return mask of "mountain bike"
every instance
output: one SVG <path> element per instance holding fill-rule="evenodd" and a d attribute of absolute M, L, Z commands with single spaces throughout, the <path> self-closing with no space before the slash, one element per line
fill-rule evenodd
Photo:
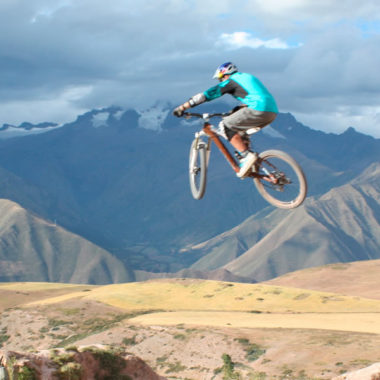
<path fill-rule="evenodd" d="M 288 209 L 296 208 L 303 203 L 307 193 L 307 182 L 301 167 L 291 156 L 284 152 L 279 150 L 267 150 L 257 154 L 258 158 L 248 173 L 244 178 L 252 178 L 260 195 L 271 204 L 279 208 Z M 208 122 L 213 117 L 222 117 L 230 115 L 232 112 L 224 113 L 203 114 L 186 112 L 182 115 L 187 119 L 194 117 L 203 119 L 203 128 L 199 131 L 195 133 L 195 137 L 191 145 L 189 160 L 189 176 L 191 193 L 194 198 L 198 200 L 204 197 L 206 187 L 207 173 L 210 157 L 212 141 L 224 156 L 236 173 L 240 171 L 239 165 L 240 153 L 235 151 L 234 157 L 220 139 L 215 127 Z M 251 145 L 250 136 L 254 133 L 258 132 L 261 128 L 252 128 L 244 132 L 238 132 L 251 150 Z"/>

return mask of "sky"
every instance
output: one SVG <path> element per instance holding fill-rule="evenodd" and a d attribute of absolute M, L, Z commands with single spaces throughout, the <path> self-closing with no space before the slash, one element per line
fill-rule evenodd
<path fill-rule="evenodd" d="M 75 120 L 76 116 L 92 109 L 115 105 L 127 108 L 145 109 L 159 102 L 168 102 L 175 106 L 216 84 L 212 77 L 216 68 L 223 62 L 233 61 L 241 71 L 252 73 L 262 81 L 275 97 L 281 112 L 290 112 L 302 123 L 315 129 L 342 134 L 350 126 L 361 132 L 380 138 L 380 2 L 376 0 L 154 0 L 0 0 L 0 126 L 5 123 L 17 125 L 25 121 L 34 123 L 45 122 L 63 123 Z"/>

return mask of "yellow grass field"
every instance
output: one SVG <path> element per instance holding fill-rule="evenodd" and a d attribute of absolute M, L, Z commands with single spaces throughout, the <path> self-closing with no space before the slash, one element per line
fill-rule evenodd
<path fill-rule="evenodd" d="M 374 313 L 314 313 L 308 314 L 304 313 L 296 314 L 258 314 L 239 312 L 223 312 L 182 311 L 178 312 L 165 312 L 141 315 L 130 320 L 129 323 L 136 323 L 149 326 L 156 325 L 166 326 L 187 325 L 239 328 L 270 328 L 309 329 L 347 331 L 366 333 L 380 334 L 380 314 Z"/>
<path fill-rule="evenodd" d="M 118 284 L 89 288 L 86 292 L 82 290 L 33 302 L 29 305 L 43 305 L 55 303 L 78 297 L 93 300 L 116 307 L 128 310 L 173 311 L 187 310 L 206 311 L 228 311 L 286 313 L 380 313 L 380 300 L 376 300 L 357 297 L 342 296 L 332 293 L 260 284 L 245 284 L 214 281 L 192 280 L 159 280 L 137 283 Z"/>
<path fill-rule="evenodd" d="M 54 283 L 32 282 L 20 282 L 18 283 L 0 283 L 0 311 L 13 307 L 20 306 L 36 301 L 39 302 L 45 299 L 54 298 L 66 294 L 70 294 L 70 296 L 76 292 L 80 293 L 96 287 L 94 286 L 70 284 Z"/>
<path fill-rule="evenodd" d="M 27 292 L 41 291 L 54 290 L 58 289 L 62 290 L 66 289 L 67 291 L 71 291 L 76 288 L 94 288 L 94 286 L 88 285 L 67 284 L 63 283 L 57 283 L 35 282 L 19 282 L 15 283 L 12 282 L 8 283 L 0 283 L 0 290 L 20 291 Z"/>

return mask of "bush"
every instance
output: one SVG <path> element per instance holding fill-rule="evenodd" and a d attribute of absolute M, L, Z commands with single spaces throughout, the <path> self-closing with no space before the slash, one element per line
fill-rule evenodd
<path fill-rule="evenodd" d="M 222 368 L 221 370 L 223 373 L 223 380 L 239 380 L 241 379 L 240 374 L 234 371 L 234 367 L 235 365 L 232 361 L 230 355 L 226 354 L 223 354 L 222 357 L 224 363 Z"/>
<path fill-rule="evenodd" d="M 240 344 L 244 346 L 244 350 L 246 351 L 246 359 L 249 361 L 254 361 L 256 360 L 267 351 L 258 345 L 254 343 L 250 343 L 249 339 L 243 338 L 239 338 L 237 339 L 236 339 Z"/>
<path fill-rule="evenodd" d="M 56 375 L 58 379 L 63 380 L 81 380 L 82 376 L 82 368 L 80 364 L 78 363 L 71 362 L 66 364 L 65 364 L 61 367 L 60 367 L 58 371 L 55 372 L 55 377 Z"/>
<path fill-rule="evenodd" d="M 124 337 L 122 340 L 122 344 L 126 345 L 127 346 L 133 345 L 137 344 L 136 337 L 136 335 L 135 335 L 131 338 Z"/>
<path fill-rule="evenodd" d="M 22 366 L 18 371 L 17 376 L 17 380 L 37 380 L 37 376 L 35 370 L 30 368 L 26 366 Z"/>

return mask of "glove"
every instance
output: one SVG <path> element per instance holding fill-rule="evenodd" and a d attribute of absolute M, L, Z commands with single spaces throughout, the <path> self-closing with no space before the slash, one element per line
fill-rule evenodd
<path fill-rule="evenodd" d="M 176 107 L 173 111 L 173 115 L 179 117 L 183 116 L 184 112 L 183 108 L 181 107 L 183 106 L 180 106 Z"/>

